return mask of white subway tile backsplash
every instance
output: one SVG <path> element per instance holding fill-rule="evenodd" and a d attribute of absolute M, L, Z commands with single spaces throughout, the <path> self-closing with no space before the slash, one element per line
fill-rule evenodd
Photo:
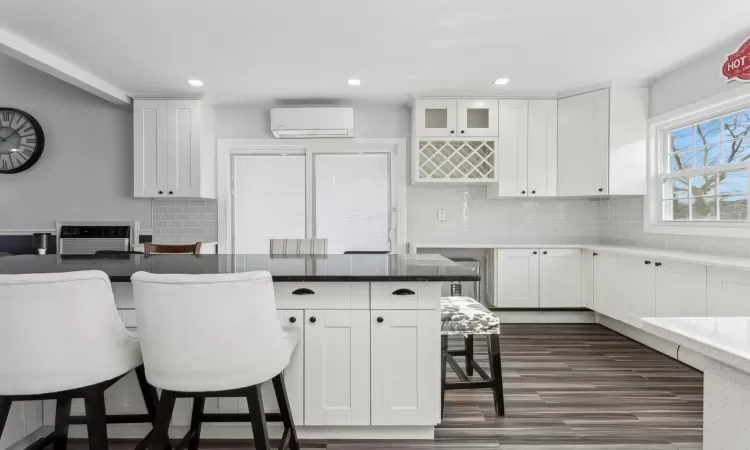
<path fill-rule="evenodd" d="M 176 200 L 161 199 L 153 201 L 152 212 L 153 242 L 158 243 L 171 243 L 176 244 L 214 241 L 218 240 L 217 223 L 217 204 L 216 200 L 192 199 L 182 199 Z"/>

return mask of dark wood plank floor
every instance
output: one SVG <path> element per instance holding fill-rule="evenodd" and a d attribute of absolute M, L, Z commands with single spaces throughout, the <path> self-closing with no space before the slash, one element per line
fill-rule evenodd
<path fill-rule="evenodd" d="M 595 324 L 504 324 L 501 342 L 506 401 L 506 417 L 494 416 L 492 397 L 489 390 L 451 391 L 447 393 L 444 421 L 436 431 L 436 441 L 409 441 L 305 442 L 305 449 L 350 450 L 405 449 L 426 450 L 574 450 L 700 450 L 702 437 L 702 374 L 651 349 Z M 221 449 L 250 447 L 207 442 L 201 448 Z M 483 367 L 489 366 L 486 354 L 476 357 Z M 477 356 L 485 348 L 479 338 L 475 345 Z M 133 445 L 115 444 L 112 449 L 131 449 Z M 455 338 L 450 345 L 457 347 L 462 340 Z M 70 446 L 75 450 L 87 447 Z"/>

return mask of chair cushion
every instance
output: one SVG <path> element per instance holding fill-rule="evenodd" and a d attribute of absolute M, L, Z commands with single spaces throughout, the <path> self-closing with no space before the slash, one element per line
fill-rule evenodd
<path fill-rule="evenodd" d="M 492 334 L 500 334 L 499 318 L 477 301 L 469 297 L 442 297 L 441 302 L 441 334 L 446 335 Z"/>

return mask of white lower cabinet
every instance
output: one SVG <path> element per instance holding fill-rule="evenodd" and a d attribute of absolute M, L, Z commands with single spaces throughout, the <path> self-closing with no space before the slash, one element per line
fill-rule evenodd
<path fill-rule="evenodd" d="M 618 281 L 618 256 L 616 253 L 604 252 L 594 252 L 593 265 L 593 298 L 594 310 L 602 314 L 609 316 L 614 317 L 617 306 L 619 293 L 617 287 Z"/>
<path fill-rule="evenodd" d="M 707 308 L 707 267 L 703 265 L 659 260 L 655 265 L 656 282 L 655 291 L 655 315 L 659 317 L 705 317 Z"/>
<path fill-rule="evenodd" d="M 496 261 L 495 302 L 496 307 L 517 308 L 539 308 L 539 259 L 538 250 L 528 249 L 513 249 L 511 250 L 497 250 L 495 257 Z"/>
<path fill-rule="evenodd" d="M 707 316 L 750 316 L 750 271 L 739 270 L 708 267 L 707 274 Z"/>
<path fill-rule="evenodd" d="M 636 327 L 641 327 L 641 317 L 653 317 L 655 313 L 655 282 L 654 261 L 640 256 L 618 255 L 618 273 L 620 284 L 618 305 L 624 305 L 626 309 L 624 318 L 622 308 L 615 308 L 613 317 Z"/>
<path fill-rule="evenodd" d="M 370 425 L 370 310 L 305 310 L 305 352 L 304 409 L 305 425 Z"/>
<path fill-rule="evenodd" d="M 539 307 L 544 308 L 582 307 L 581 271 L 581 251 L 577 249 L 541 249 L 539 268 Z"/>
<path fill-rule="evenodd" d="M 372 425 L 398 425 L 406 423 L 417 425 L 434 425 L 440 421 L 440 315 L 438 310 L 371 310 L 370 315 L 371 337 L 371 362 L 372 378 L 371 397 Z"/>

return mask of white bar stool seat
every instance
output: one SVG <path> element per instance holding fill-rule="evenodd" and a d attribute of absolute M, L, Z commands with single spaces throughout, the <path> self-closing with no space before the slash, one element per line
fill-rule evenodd
<path fill-rule="evenodd" d="M 181 442 L 192 450 L 198 449 L 202 422 L 251 421 L 255 448 L 261 450 L 270 449 L 266 421 L 282 421 L 285 428 L 280 448 L 300 449 L 284 385 L 283 372 L 302 335 L 298 329 L 284 329 L 277 319 L 273 284 L 270 273 L 264 271 L 243 273 L 195 275 L 135 273 L 132 278 L 139 335 L 148 382 L 162 391 L 155 427 L 149 448 L 162 448 L 166 440 L 175 400 L 181 397 L 193 398 L 191 427 Z M 222 414 L 205 414 L 204 409 L 205 397 L 247 397 L 249 414 L 233 414 L 223 421 Z M 261 384 L 272 379 L 281 414 L 267 416 L 262 405 Z"/>
<path fill-rule="evenodd" d="M 57 403 L 55 432 L 33 445 L 54 444 L 56 448 L 64 448 L 69 424 L 86 423 L 88 427 L 90 448 L 95 449 L 107 449 L 107 420 L 122 423 L 153 422 L 156 403 L 156 391 L 147 385 L 143 371 L 139 342 L 124 326 L 117 312 L 109 279 L 102 271 L 81 271 L 65 273 L 9 275 L 0 275 L 0 434 L 4 427 L 12 402 L 17 401 L 55 399 Z M 149 415 L 106 416 L 104 406 L 104 390 L 135 368 L 149 412 Z M 75 398 L 85 398 L 86 417 L 70 417 L 71 401 Z"/>

